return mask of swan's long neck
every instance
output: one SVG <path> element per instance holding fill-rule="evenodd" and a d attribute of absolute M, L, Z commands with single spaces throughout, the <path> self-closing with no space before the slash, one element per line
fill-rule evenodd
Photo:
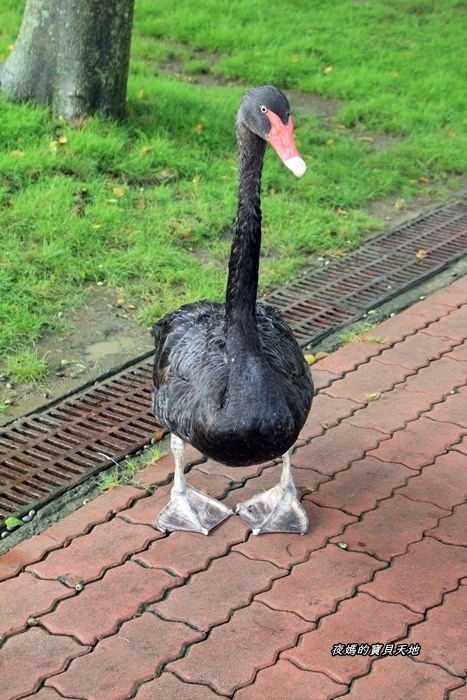
<path fill-rule="evenodd" d="M 261 237 L 260 183 L 266 142 L 248 129 L 240 122 L 237 127 L 239 173 L 238 178 L 238 205 L 236 222 L 229 263 L 229 271 L 226 296 L 226 334 L 228 338 L 239 342 L 243 346 L 257 347 L 258 343 L 256 323 L 256 304 Z"/>

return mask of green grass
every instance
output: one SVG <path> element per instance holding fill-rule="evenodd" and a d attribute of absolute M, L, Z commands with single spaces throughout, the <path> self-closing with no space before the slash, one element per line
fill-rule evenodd
<path fill-rule="evenodd" d="M 87 293 L 97 282 L 119 290 L 138 307 L 139 321 L 148 325 L 173 307 L 198 298 L 222 299 L 231 231 L 235 213 L 236 160 L 233 119 L 245 86 L 272 82 L 282 88 L 317 94 L 343 101 L 333 119 L 327 121 L 304 109 L 294 110 L 298 146 L 310 169 L 300 181 L 285 170 L 272 150 L 267 153 L 263 185 L 264 238 L 261 277 L 261 291 L 291 279 L 319 253 L 339 253 L 356 246 L 364 235 L 385 225 L 368 215 L 368 203 L 392 195 L 407 201 L 428 192 L 436 198 L 445 198 L 466 170 L 465 84 L 460 65 L 465 38 L 463 34 L 464 5 L 455 0 L 374 0 L 370 3 L 330 0 L 319 3 L 255 0 L 193 2 L 184 0 L 169 6 L 149 0 L 138 0 L 136 7 L 128 96 L 128 118 L 122 125 L 95 118 L 74 131 L 41 107 L 11 104 L 0 98 L 0 375 L 26 352 L 32 358 L 34 345 L 45 333 L 63 329 L 68 309 L 83 303 Z M 6 56 L 21 21 L 22 3 L 6 0 L 2 13 L 0 53 Z M 366 134 L 395 136 L 394 144 L 383 151 L 358 138 Z M 219 85 L 198 86 L 192 78 L 208 72 L 219 78 Z M 166 76 L 161 66 L 168 60 L 182 66 L 183 76 Z"/>

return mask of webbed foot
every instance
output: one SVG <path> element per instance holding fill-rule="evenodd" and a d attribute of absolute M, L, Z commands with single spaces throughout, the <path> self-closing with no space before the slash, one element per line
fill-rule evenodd
<path fill-rule="evenodd" d="M 207 535 L 211 529 L 233 514 L 232 510 L 208 495 L 201 492 L 187 483 L 183 491 L 172 490 L 170 501 L 160 512 L 155 521 L 155 527 L 162 532 L 175 530 L 198 532 Z"/>
<path fill-rule="evenodd" d="M 256 495 L 248 500 L 237 505 L 236 511 L 252 530 L 253 534 L 280 532 L 304 534 L 308 529 L 309 522 L 307 514 L 294 493 L 279 484 L 263 493 Z"/>

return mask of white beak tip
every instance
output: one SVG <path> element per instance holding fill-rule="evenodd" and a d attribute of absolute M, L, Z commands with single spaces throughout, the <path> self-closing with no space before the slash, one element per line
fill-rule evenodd
<path fill-rule="evenodd" d="M 306 171 L 307 167 L 305 163 L 302 158 L 296 156 L 291 158 L 290 158 L 283 163 L 289 168 L 297 177 L 302 177 Z"/>

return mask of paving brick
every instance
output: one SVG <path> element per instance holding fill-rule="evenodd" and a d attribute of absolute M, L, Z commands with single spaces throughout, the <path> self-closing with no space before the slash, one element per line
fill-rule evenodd
<path fill-rule="evenodd" d="M 335 610 L 338 602 L 351 596 L 359 584 L 370 580 L 378 569 L 384 568 L 384 564 L 365 554 L 345 551 L 336 545 L 330 545 L 312 554 L 309 560 L 294 566 L 289 576 L 275 581 L 270 590 L 259 594 L 254 598 L 274 609 L 294 612 L 305 619 L 315 623 L 319 617 Z"/>
<path fill-rule="evenodd" d="M 443 594 L 456 589 L 458 585 L 458 580 L 467 570 L 467 550 L 463 547 L 450 546 L 443 544 L 432 538 L 425 538 L 421 541 L 410 545 L 407 553 L 393 560 L 390 567 L 382 571 L 377 572 L 373 581 L 362 585 L 359 589 L 371 594 L 379 600 L 400 603 L 405 605 L 416 612 L 424 612 L 427 608 L 437 605 L 441 602 Z M 419 581 L 423 581 L 423 587 L 415 584 Z"/>
<path fill-rule="evenodd" d="M 467 685 L 464 681 L 464 683 L 454 690 L 449 693 L 449 700 L 467 700 Z"/>
<path fill-rule="evenodd" d="M 358 403 L 354 400 L 350 400 L 345 398 L 336 398 L 327 394 L 323 391 L 318 394 L 314 399 L 310 413 L 306 422 L 300 434 L 301 439 L 308 440 L 323 433 L 325 429 L 335 425 L 341 420 L 351 415 L 356 410 L 362 407 L 363 403 Z"/>
<path fill-rule="evenodd" d="M 248 479 L 243 487 L 231 490 L 223 502 L 234 510 L 237 504 L 248 499 L 254 495 L 273 487 L 279 483 L 283 464 L 279 463 L 271 467 L 265 467 L 260 475 L 255 478 Z M 299 493 L 307 493 L 316 489 L 319 484 L 330 479 L 330 477 L 321 474 L 311 469 L 293 469 L 294 480 Z M 295 455 L 292 456 L 292 464 L 294 463 Z"/>
<path fill-rule="evenodd" d="M 374 449 L 384 437 L 380 431 L 367 428 L 361 428 L 353 425 L 353 418 L 347 419 L 338 425 L 328 430 L 322 435 L 316 438 L 295 453 L 293 457 L 293 465 L 300 469 L 313 469 L 321 473 L 331 476 L 348 467 L 350 463 L 363 457 L 364 453 L 368 450 Z"/>
<path fill-rule="evenodd" d="M 321 360 L 318 366 L 314 365 L 311 371 L 315 392 L 317 392 L 324 387 L 327 386 L 335 380 L 339 376 L 331 372 L 321 369 Z"/>
<path fill-rule="evenodd" d="M 435 527 L 439 519 L 446 512 L 431 504 L 412 501 L 400 495 L 395 495 L 389 499 L 382 501 L 376 509 L 363 515 L 362 520 L 349 526 L 340 538 L 332 538 L 332 543 L 341 540 L 345 542 L 351 550 L 363 551 L 373 554 L 382 559 L 388 560 L 397 555 L 405 553 L 409 544 L 420 539 L 425 530 Z"/>
<path fill-rule="evenodd" d="M 48 552 L 60 546 L 60 543 L 46 533 L 34 536 L 18 544 L 5 553 L 0 556 L 0 581 L 6 580 L 15 576 L 26 568 L 28 564 L 39 560 Z"/>
<path fill-rule="evenodd" d="M 465 330 L 467 327 L 467 305 L 453 310 L 449 314 L 444 316 L 437 321 L 429 324 L 424 330 L 425 333 L 437 336 L 442 336 L 462 342 L 465 338 Z"/>
<path fill-rule="evenodd" d="M 368 395 L 390 391 L 396 384 L 405 380 L 409 375 L 415 373 L 413 369 L 410 370 L 402 366 L 389 366 L 375 358 L 367 363 L 358 367 L 355 371 L 347 373 L 343 378 L 335 382 L 329 387 L 323 390 L 324 393 L 330 396 L 343 399 L 346 398 L 358 402 L 363 406 L 367 401 Z"/>
<path fill-rule="evenodd" d="M 451 446 L 451 449 L 461 452 L 462 454 L 467 455 L 467 434 L 460 442 Z"/>
<path fill-rule="evenodd" d="M 99 578 L 106 569 L 122 563 L 131 553 L 145 548 L 152 541 L 164 535 L 144 525 L 131 525 L 119 518 L 115 518 L 96 527 L 88 535 L 74 539 L 69 546 L 53 552 L 42 562 L 28 566 L 27 570 L 44 579 L 55 579 L 66 576 L 75 577 L 84 583 Z"/>
<path fill-rule="evenodd" d="M 120 512 L 117 516 L 130 523 L 153 526 L 157 515 L 164 505 L 169 501 L 172 484 L 167 484 L 156 488 L 155 492 L 150 496 L 146 496 L 140 499 L 131 507 Z"/>
<path fill-rule="evenodd" d="M 347 470 L 339 472 L 333 480 L 320 485 L 317 492 L 304 497 L 322 506 L 344 509 L 342 510 L 358 516 L 367 510 L 373 509 L 377 501 L 390 495 L 394 488 L 403 485 L 408 477 L 413 475 L 413 471 L 400 464 L 384 462 L 366 455 L 363 459 L 355 461 Z"/>
<path fill-rule="evenodd" d="M 387 462 L 395 462 L 402 463 L 407 467 L 418 471 L 424 466 L 433 462 L 434 457 L 444 452 L 459 439 L 463 429 L 453 424 L 432 421 L 427 418 L 431 412 L 415 420 L 408 423 L 403 429 L 394 433 L 390 439 L 382 441 L 375 450 L 371 451 L 367 454 Z"/>
<path fill-rule="evenodd" d="M 181 531 L 173 532 L 161 540 L 154 543 L 147 551 L 137 554 L 132 558 L 148 567 L 164 569 L 185 578 L 192 574 L 205 569 L 213 558 L 226 554 L 230 547 L 245 540 L 249 531 L 248 526 L 238 517 L 230 517 L 224 521 L 207 537 L 201 534 Z"/>
<path fill-rule="evenodd" d="M 303 499 L 302 504 L 308 515 L 310 522 L 309 531 L 303 535 L 263 534 L 259 536 L 250 536 L 247 542 L 235 546 L 232 550 L 240 552 L 249 558 L 272 562 L 276 565 L 288 569 L 295 564 L 309 558 L 310 553 L 324 546 L 332 535 L 337 535 L 343 531 L 346 525 L 356 521 L 355 517 L 346 514 L 336 509 L 320 507 L 313 503 Z"/>
<path fill-rule="evenodd" d="M 426 411 L 431 407 L 432 401 L 431 397 L 426 394 L 407 391 L 399 386 L 383 395 L 378 399 L 367 404 L 368 405 L 347 420 L 354 426 L 373 429 L 386 434 L 391 434 L 401 429 L 409 422 L 417 418 L 422 412 Z"/>
<path fill-rule="evenodd" d="M 423 468 L 422 473 L 409 481 L 407 485 L 395 491 L 413 500 L 428 502 L 449 510 L 454 506 L 464 502 L 467 497 L 467 456 L 453 450 L 435 459 L 434 463 Z"/>
<path fill-rule="evenodd" d="M 47 531 L 47 534 L 60 542 L 64 543 L 79 535 L 83 534 L 89 531 L 91 527 L 106 521 L 114 514 L 128 507 L 134 500 L 143 496 L 145 492 L 132 486 L 122 485 L 105 492 L 88 503 L 82 506 L 68 516 L 52 525 Z"/>
<path fill-rule="evenodd" d="M 377 661 L 373 664 L 370 674 L 355 680 L 348 697 L 352 697 L 358 700 L 372 700 L 385 697 L 390 693 L 391 700 L 444 700 L 447 691 L 459 686 L 460 681 L 437 666 L 418 662 L 406 656 L 398 656 L 394 658 L 387 657 Z M 450 700 L 455 696 L 449 695 Z"/>
<path fill-rule="evenodd" d="M 452 350 L 446 357 L 461 362 L 467 362 L 467 341 L 464 341 L 461 345 L 455 346 Z"/>
<path fill-rule="evenodd" d="M 433 420 L 454 423 L 465 428 L 467 427 L 467 387 L 460 388 L 456 394 L 450 395 L 443 402 L 436 405 L 430 413 L 430 418 Z"/>
<path fill-rule="evenodd" d="M 322 619 L 320 627 L 306 634 L 302 637 L 298 646 L 283 653 L 282 657 L 294 662 L 301 668 L 325 673 L 338 683 L 350 683 L 352 679 L 368 671 L 372 657 L 361 655 L 332 655 L 332 649 L 338 644 L 367 644 L 380 643 L 384 645 L 396 639 L 405 633 L 408 626 L 422 619 L 422 615 L 411 612 L 399 604 L 381 602 L 362 592 L 355 597 L 342 602 L 337 612 Z"/>
<path fill-rule="evenodd" d="M 214 628 L 206 640 L 189 648 L 184 658 L 169 664 L 168 669 L 187 682 L 209 684 L 216 692 L 226 695 L 231 694 L 237 689 L 253 682 L 257 671 L 273 664 L 279 652 L 295 644 L 299 635 L 314 627 L 311 623 L 306 622 L 292 613 L 275 611 L 259 603 L 253 602 L 250 606 L 236 611 L 228 623 Z M 219 652 L 221 648 L 223 663 L 219 664 Z"/>
<path fill-rule="evenodd" d="M 341 347 L 335 352 L 320 360 L 319 365 L 319 369 L 328 371 L 338 376 L 350 371 L 354 370 L 357 366 L 366 362 L 372 357 L 381 353 L 382 346 L 378 343 L 370 342 L 359 339 Z M 375 327 L 373 335 L 377 334 L 378 329 Z"/>
<path fill-rule="evenodd" d="M 235 700 L 317 700 L 329 700 L 340 696 L 347 692 L 347 685 L 337 684 L 324 674 L 302 670 L 285 660 L 280 659 L 276 664 L 260 671 L 257 676 L 254 683 L 236 692 Z"/>
<path fill-rule="evenodd" d="M 207 460 L 206 462 L 197 466 L 197 469 L 205 474 L 208 479 L 207 483 L 206 491 L 211 495 L 216 496 L 209 485 L 210 481 L 217 478 L 226 479 L 232 484 L 236 484 L 241 483 L 247 479 L 252 478 L 259 475 L 267 464 L 257 464 L 245 467 L 226 466 L 212 460 Z M 188 478 L 191 483 L 191 476 L 188 474 Z M 192 484 L 196 486 L 197 483 Z"/>
<path fill-rule="evenodd" d="M 63 700 L 63 697 L 57 693 L 54 689 L 50 688 L 43 687 L 42 689 L 32 695 L 28 695 L 24 700 L 29 700 L 33 698 L 35 700 Z"/>
<path fill-rule="evenodd" d="M 464 303 L 467 296 L 467 281 L 465 277 L 462 277 L 429 297 L 425 303 L 429 304 L 430 301 L 434 301 L 437 303 L 442 303 L 453 307 L 457 307 Z"/>
<path fill-rule="evenodd" d="M 449 304 L 441 301 L 437 301 L 437 292 L 425 300 L 417 302 L 403 312 L 403 314 L 411 315 L 417 318 L 425 320 L 425 324 L 436 321 L 448 314 L 455 308 L 457 308 L 457 304 Z M 401 314 L 397 314 L 394 318 L 395 322 Z M 421 328 L 424 326 L 418 326 Z"/>
<path fill-rule="evenodd" d="M 58 601 L 73 595 L 74 591 L 66 588 L 63 584 L 56 582 L 48 582 L 39 580 L 29 573 L 23 573 L 0 584 L 1 613 L 0 618 L 0 640 L 5 636 L 25 628 L 27 619 L 50 611 Z"/>
<path fill-rule="evenodd" d="M 447 338 L 430 335 L 421 330 L 416 334 L 409 336 L 402 342 L 395 345 L 388 349 L 384 350 L 378 358 L 380 362 L 398 366 L 401 365 L 405 367 L 409 370 L 417 370 L 426 365 L 431 361 L 437 359 L 444 353 L 449 351 L 456 343 L 455 341 Z"/>
<path fill-rule="evenodd" d="M 192 630 L 182 623 L 164 621 L 149 613 L 144 613 L 141 617 L 124 623 L 117 634 L 100 642 L 92 653 L 74 661 L 65 672 L 48 679 L 45 686 L 53 686 L 62 696 L 82 698 L 88 700 L 123 700 L 131 695 L 139 683 L 151 679 L 160 672 L 162 666 L 171 659 L 177 658 L 182 653 L 185 646 L 199 639 L 201 634 Z"/>
<path fill-rule="evenodd" d="M 175 466 L 173 456 L 170 451 L 167 454 L 144 467 L 144 468 L 136 473 L 135 480 L 140 484 L 146 486 L 161 485 L 173 477 L 174 469 Z M 197 463 L 204 460 L 204 456 L 192 446 L 186 443 L 184 457 L 187 466 Z"/>
<path fill-rule="evenodd" d="M 148 607 L 165 619 L 185 622 L 201 630 L 209 630 L 212 626 L 226 622 L 235 609 L 247 605 L 255 594 L 268 588 L 274 579 L 286 575 L 285 571 L 266 561 L 251 560 L 239 553 L 233 551 L 229 556 L 214 560 L 207 570 L 194 575 L 186 586 L 172 591 L 166 599 Z"/>
<path fill-rule="evenodd" d="M 69 660 L 79 655 L 88 653 L 89 649 L 80 645 L 71 638 L 51 635 L 38 628 L 32 628 L 21 634 L 15 635 L 6 640 L 1 652 L 2 658 L 2 697 L 9 700 L 15 700 L 36 690 L 41 680 L 53 674 L 58 673 L 64 668 Z"/>
<path fill-rule="evenodd" d="M 461 586 L 456 590 L 447 594 L 443 600 L 443 604 L 428 611 L 425 621 L 411 629 L 410 633 L 403 643 L 418 643 L 421 649 L 417 659 L 424 662 L 439 665 L 454 675 L 463 676 L 466 672 L 466 659 L 465 650 L 467 646 L 467 586 Z"/>
<path fill-rule="evenodd" d="M 141 686 L 135 697 L 138 700 L 219 700 L 219 695 L 205 685 L 185 683 L 172 674 L 165 672 L 157 678 Z"/>
<path fill-rule="evenodd" d="M 55 611 L 41 618 L 41 624 L 51 632 L 73 635 L 85 644 L 94 644 L 98 639 L 115 631 L 120 623 L 136 614 L 143 604 L 157 600 L 170 588 L 181 584 L 181 579 L 173 576 L 162 570 L 146 569 L 129 560 L 126 564 L 109 570 L 102 579 L 86 586 L 80 595 L 59 605 Z"/>
<path fill-rule="evenodd" d="M 440 520 L 438 527 L 425 533 L 427 535 L 447 544 L 460 545 L 465 545 L 467 540 L 466 533 L 467 511 L 467 503 L 454 508 L 452 514 Z"/>
<path fill-rule="evenodd" d="M 456 361 L 445 356 L 431 363 L 426 367 L 420 369 L 417 374 L 409 376 L 402 387 L 408 391 L 422 392 L 430 395 L 434 401 L 440 401 L 454 389 L 459 386 L 465 384 L 467 373 L 467 366 L 464 372 L 461 371 L 463 366 Z"/>

